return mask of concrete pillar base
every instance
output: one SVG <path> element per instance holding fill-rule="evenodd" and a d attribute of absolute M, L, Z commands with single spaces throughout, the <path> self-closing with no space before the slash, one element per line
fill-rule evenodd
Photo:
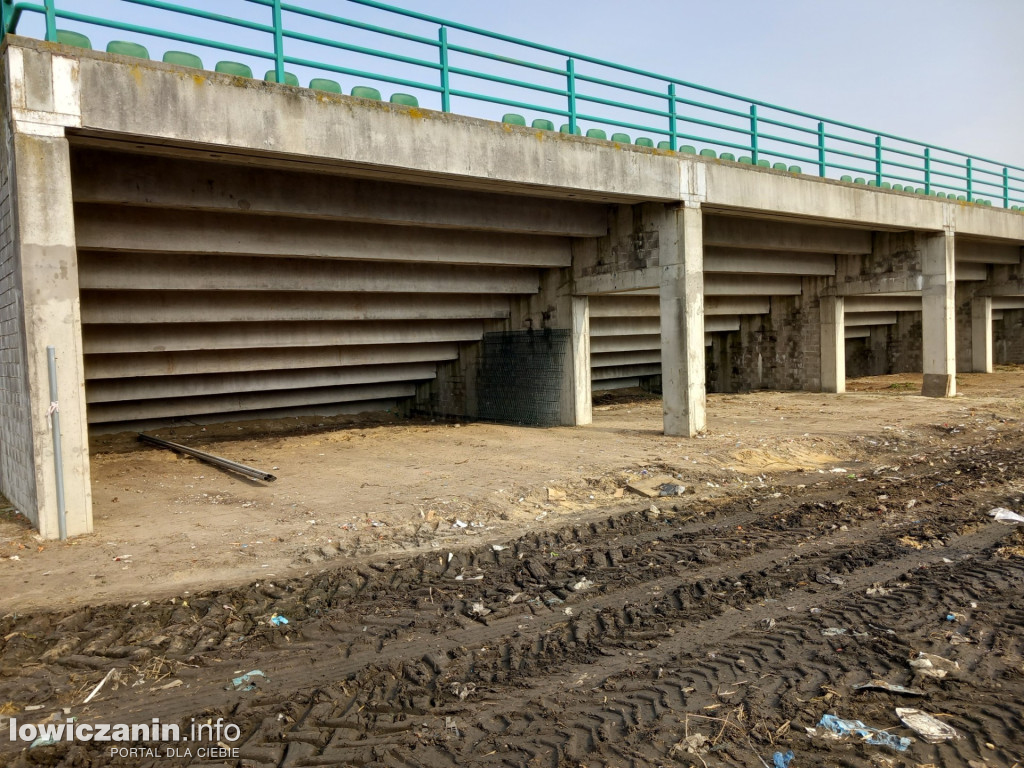
<path fill-rule="evenodd" d="M 955 376 L 946 374 L 933 374 L 925 373 L 923 380 L 922 395 L 928 397 L 953 397 L 956 393 Z"/>

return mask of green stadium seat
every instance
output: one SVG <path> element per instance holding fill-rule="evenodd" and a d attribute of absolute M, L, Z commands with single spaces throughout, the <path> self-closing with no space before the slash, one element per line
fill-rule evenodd
<path fill-rule="evenodd" d="M 957 195 L 955 200 L 959 201 L 966 202 L 966 196 L 964 195 Z"/>
<path fill-rule="evenodd" d="M 759 159 L 756 164 L 757 166 L 762 167 L 768 168 L 771 165 L 769 161 L 764 159 Z"/>
<path fill-rule="evenodd" d="M 936 192 L 936 197 L 940 199 L 946 199 L 946 193 L 944 192 Z"/>
<path fill-rule="evenodd" d="M 300 85 L 298 77 L 294 74 L 289 72 L 284 72 L 284 84 L 294 86 L 298 86 Z M 273 83 L 277 83 L 276 70 L 268 70 L 265 74 L 264 81 Z"/>
<path fill-rule="evenodd" d="M 796 174 L 802 174 L 802 167 L 795 165 L 790 165 L 788 168 L 788 172 Z"/>
<path fill-rule="evenodd" d="M 372 87 L 359 85 L 353 88 L 350 94 L 354 97 L 379 101 L 381 100 L 381 95 L 379 90 Z"/>
<path fill-rule="evenodd" d="M 105 49 L 109 53 L 133 57 L 143 59 L 149 59 L 149 51 L 143 46 L 136 43 L 125 41 L 110 41 Z"/>
<path fill-rule="evenodd" d="M 892 187 L 893 191 L 903 191 L 903 185 L 901 184 L 893 184 Z"/>
<path fill-rule="evenodd" d="M 548 131 L 554 131 L 555 129 L 553 122 L 547 119 L 538 118 L 533 120 L 531 124 L 531 128 Z"/>
<path fill-rule="evenodd" d="M 678 152 L 685 154 L 691 154 L 696 155 L 698 150 L 692 145 L 683 145 L 678 148 Z"/>
<path fill-rule="evenodd" d="M 602 129 L 595 128 L 587 129 L 586 136 L 589 138 L 599 139 L 603 140 L 607 140 L 607 136 L 606 132 Z"/>
<path fill-rule="evenodd" d="M 203 63 L 200 57 L 194 54 L 180 51 L 175 51 L 171 50 L 166 52 L 163 56 L 163 62 L 180 66 L 201 69 L 203 69 Z"/>
<path fill-rule="evenodd" d="M 854 179 L 854 183 L 862 185 L 866 184 L 866 179 L 863 177 L 857 177 Z"/>
<path fill-rule="evenodd" d="M 503 115 L 501 122 L 506 124 L 522 126 L 524 127 L 527 125 L 525 117 L 519 114 L 513 113 L 507 113 Z"/>
<path fill-rule="evenodd" d="M 788 171 L 788 167 L 785 163 L 781 162 L 777 162 L 772 165 L 772 170 Z"/>
<path fill-rule="evenodd" d="M 879 186 L 877 180 L 873 179 L 867 181 L 867 185 L 873 187 L 877 187 Z"/>
<path fill-rule="evenodd" d="M 390 103 L 391 103 L 418 108 L 419 104 L 417 97 L 413 95 L 405 93 L 394 93 L 390 98 Z"/>
<path fill-rule="evenodd" d="M 87 49 L 92 49 L 92 45 L 90 39 L 84 34 L 66 30 L 57 30 L 57 42 L 65 45 Z"/>
<path fill-rule="evenodd" d="M 880 186 L 880 188 L 885 189 L 891 189 L 891 184 L 888 182 L 883 181 Z"/>
<path fill-rule="evenodd" d="M 854 182 L 852 176 L 848 175 L 842 175 L 840 179 L 840 181 L 850 183 Z"/>
<path fill-rule="evenodd" d="M 610 140 L 617 143 L 630 144 L 631 140 L 627 134 L 623 133 L 613 133 Z"/>
<path fill-rule="evenodd" d="M 659 141 L 656 147 L 660 150 L 665 150 L 672 151 L 671 142 L 666 140 L 667 141 Z"/>
<path fill-rule="evenodd" d="M 751 156 L 742 156 L 738 158 L 738 162 L 742 164 L 753 165 L 753 160 Z"/>
<path fill-rule="evenodd" d="M 722 152 L 719 156 L 720 159 L 735 162 L 735 154 L 728 152 Z"/>
<path fill-rule="evenodd" d="M 221 61 L 216 64 L 215 69 L 216 72 L 222 73 L 239 77 L 252 78 L 253 74 L 251 67 L 242 63 L 231 61 Z"/>
<path fill-rule="evenodd" d="M 927 194 L 925 189 L 923 188 L 915 188 L 914 193 L 920 195 L 925 195 Z"/>
<path fill-rule="evenodd" d="M 699 153 L 700 156 L 710 158 L 716 158 L 717 154 L 714 149 L 704 148 Z"/>
<path fill-rule="evenodd" d="M 643 147 L 654 148 L 655 145 L 653 140 L 647 137 L 638 137 L 635 142 L 635 145 Z"/>
<path fill-rule="evenodd" d="M 324 78 L 315 78 L 310 80 L 309 87 L 310 89 L 337 94 L 342 94 L 343 92 L 341 85 L 336 81 Z"/>
<path fill-rule="evenodd" d="M 576 127 L 574 132 L 571 132 L 569 124 L 564 124 L 560 126 L 559 131 L 561 133 L 569 134 L 570 133 L 574 133 L 574 135 L 583 135 L 582 129 L 578 126 Z"/>

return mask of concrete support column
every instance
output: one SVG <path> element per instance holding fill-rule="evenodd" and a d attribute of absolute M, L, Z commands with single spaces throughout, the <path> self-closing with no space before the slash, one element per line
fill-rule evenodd
<path fill-rule="evenodd" d="M 922 304 L 923 396 L 948 397 L 956 395 L 955 324 L 955 268 L 954 235 L 951 230 L 940 234 L 928 235 L 918 235 L 921 253 L 922 287 Z"/>
<path fill-rule="evenodd" d="M 665 435 L 693 437 L 706 427 L 705 358 L 703 273 L 703 228 L 702 211 L 698 205 L 679 205 L 667 207 L 659 229 L 661 345 L 662 385 Z"/>
<path fill-rule="evenodd" d="M 571 339 L 572 373 L 571 380 L 572 390 L 571 399 L 574 412 L 573 423 L 577 426 L 592 424 L 592 393 L 591 370 L 589 296 L 573 296 L 571 306 Z"/>
<path fill-rule="evenodd" d="M 47 412 L 50 406 L 47 355 L 47 345 L 56 347 L 67 528 L 69 536 L 92 532 L 92 519 L 89 458 L 77 259 L 68 142 L 63 136 L 16 133 L 12 136 L 16 174 L 14 205 L 17 234 L 15 244 L 25 310 L 24 340 L 34 467 L 28 468 L 35 473 L 35 508 L 21 510 L 35 519 L 42 537 L 55 538 L 59 534 L 53 444 Z"/>
<path fill-rule="evenodd" d="M 992 314 L 992 297 L 975 297 L 971 302 L 971 338 L 972 368 L 973 372 L 991 373 L 993 369 L 993 337 Z"/>
<path fill-rule="evenodd" d="M 820 300 L 821 332 L 821 387 L 823 392 L 845 393 L 846 364 L 845 359 L 845 301 L 843 297 L 823 296 Z"/>

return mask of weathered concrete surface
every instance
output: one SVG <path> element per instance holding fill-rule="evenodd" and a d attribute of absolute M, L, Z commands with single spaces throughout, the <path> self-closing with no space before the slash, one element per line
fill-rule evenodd
<path fill-rule="evenodd" d="M 660 304 L 662 383 L 665 434 L 693 437 L 706 428 L 705 351 L 703 292 L 703 216 L 699 205 L 687 204 L 666 208 L 658 230 L 660 242 L 661 296 Z"/>
<path fill-rule="evenodd" d="M 844 302 L 843 297 L 821 297 L 820 305 L 821 321 L 821 386 L 823 392 L 841 393 L 845 392 L 845 347 Z"/>
<path fill-rule="evenodd" d="M 923 283 L 922 298 L 923 358 L 924 375 L 922 395 L 937 397 L 948 397 L 956 394 L 955 317 L 955 257 L 954 236 L 951 231 L 936 235 L 919 235 L 917 239 L 920 247 Z"/>

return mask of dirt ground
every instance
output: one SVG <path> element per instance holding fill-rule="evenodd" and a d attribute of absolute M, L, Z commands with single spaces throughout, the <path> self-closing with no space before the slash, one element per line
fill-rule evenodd
<path fill-rule="evenodd" d="M 275 472 L 276 483 L 249 481 L 118 435 L 97 440 L 92 466 L 96 533 L 65 544 L 38 541 L 13 512 L 0 521 L 0 734 L 15 723 L 188 723 L 222 719 L 238 726 L 239 738 L 207 740 L 235 750 L 209 760 L 192 741 L 169 757 L 166 743 L 119 744 L 156 752 L 112 755 L 108 745 L 84 742 L 29 747 L 0 737 L 1 765 L 452 766 L 768 766 L 794 752 L 792 766 L 1013 768 L 1024 761 L 1024 533 L 985 514 L 995 506 L 1024 513 L 1024 368 L 1004 368 L 994 374 L 959 376 L 960 397 L 946 401 L 918 398 L 920 376 L 893 376 L 851 381 L 848 394 L 768 393 L 710 396 L 708 434 L 692 441 L 660 435 L 660 400 L 634 393 L 599 398 L 592 427 L 549 430 L 404 420 L 250 423 L 165 430 L 159 435 Z M 820 719 L 827 713 L 885 730 L 896 747 L 830 738 Z M 897 707 L 922 709 L 955 729 L 957 737 L 933 744 L 899 720 Z M 683 495 L 648 498 L 632 489 L 684 485 Z M 911 692 L 855 687 L 878 680 Z"/>

